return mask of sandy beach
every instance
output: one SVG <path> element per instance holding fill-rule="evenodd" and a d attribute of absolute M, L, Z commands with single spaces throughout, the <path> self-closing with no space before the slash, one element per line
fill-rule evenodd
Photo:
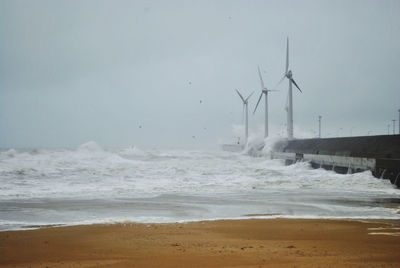
<path fill-rule="evenodd" d="M 47 227 L 34 230 L 0 232 L 0 267 L 7 267 L 361 267 L 400 267 L 400 221 L 389 220 L 371 221 L 280 219 L 252 219 L 250 220 L 228 220 L 164 224 L 139 224 L 133 223 L 102 225 L 88 225 L 64 227 Z"/>

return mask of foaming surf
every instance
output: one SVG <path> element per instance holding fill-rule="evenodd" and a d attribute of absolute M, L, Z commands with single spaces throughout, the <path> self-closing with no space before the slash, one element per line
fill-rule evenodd
<path fill-rule="evenodd" d="M 0 230 L 24 228 L 30 226 L 83 224 L 122 221 L 149 222 L 168 222 L 259 217 L 330 218 L 370 218 L 399 219 L 400 192 L 387 181 L 374 178 L 370 172 L 343 175 L 321 169 L 312 169 L 308 163 L 298 163 L 285 167 L 283 160 L 272 160 L 266 157 L 275 144 L 276 139 L 267 141 L 257 158 L 249 155 L 252 147 L 248 145 L 248 151 L 237 153 L 218 151 L 184 150 L 144 150 L 134 146 L 118 149 L 105 149 L 95 142 L 88 142 L 74 149 L 52 150 L 18 150 L 12 149 L 0 152 Z"/>

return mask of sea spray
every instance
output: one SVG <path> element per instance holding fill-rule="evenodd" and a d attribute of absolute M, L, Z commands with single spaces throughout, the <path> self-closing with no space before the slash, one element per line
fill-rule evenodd
<path fill-rule="evenodd" d="M 259 137 L 251 137 L 247 146 L 245 149 L 245 153 L 253 157 L 263 157 L 270 158 L 272 152 L 277 151 L 281 151 L 287 143 L 287 139 L 281 137 L 273 136 L 272 137 L 268 137 L 264 139 L 262 139 Z"/>
<path fill-rule="evenodd" d="M 89 141 L 81 145 L 77 148 L 77 151 L 86 152 L 102 152 L 104 151 L 102 147 L 100 145 L 93 141 Z"/>

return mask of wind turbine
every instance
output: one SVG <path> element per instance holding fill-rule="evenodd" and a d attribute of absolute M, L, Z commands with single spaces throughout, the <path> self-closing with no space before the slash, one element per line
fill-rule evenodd
<path fill-rule="evenodd" d="M 268 137 L 268 92 L 273 91 L 277 91 L 275 90 L 270 90 L 266 87 L 264 85 L 261 73 L 259 66 L 258 67 L 258 72 L 261 84 L 261 89 L 262 91 L 259 98 L 255 108 L 253 112 L 253 114 L 255 113 L 259 103 L 263 95 L 264 93 L 265 95 L 265 127 L 264 138 Z"/>
<path fill-rule="evenodd" d="M 288 102 L 288 107 L 286 108 L 287 112 L 287 126 L 288 138 L 291 139 L 293 138 L 293 111 L 292 90 L 292 84 L 293 84 L 297 87 L 300 92 L 302 92 L 301 90 L 295 81 L 294 81 L 292 72 L 289 68 L 289 38 L 287 38 L 286 68 L 285 71 L 284 75 L 278 83 L 278 86 L 286 77 L 289 81 Z"/>
<path fill-rule="evenodd" d="M 252 95 L 255 92 L 252 92 L 245 100 L 238 90 L 236 90 L 236 91 L 241 99 L 243 103 L 243 107 L 245 114 L 245 144 L 247 144 L 248 136 L 248 100 Z"/>

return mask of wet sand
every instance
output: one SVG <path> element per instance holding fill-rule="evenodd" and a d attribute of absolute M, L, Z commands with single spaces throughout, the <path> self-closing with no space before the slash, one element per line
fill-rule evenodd
<path fill-rule="evenodd" d="M 251 220 L 229 220 L 198 222 L 178 224 L 139 224 L 131 223 L 121 224 L 62 227 L 48 227 L 35 230 L 0 232 L 0 267 L 208 267 L 400 267 L 400 221 L 361 221 L 282 219 L 253 219 Z"/>

